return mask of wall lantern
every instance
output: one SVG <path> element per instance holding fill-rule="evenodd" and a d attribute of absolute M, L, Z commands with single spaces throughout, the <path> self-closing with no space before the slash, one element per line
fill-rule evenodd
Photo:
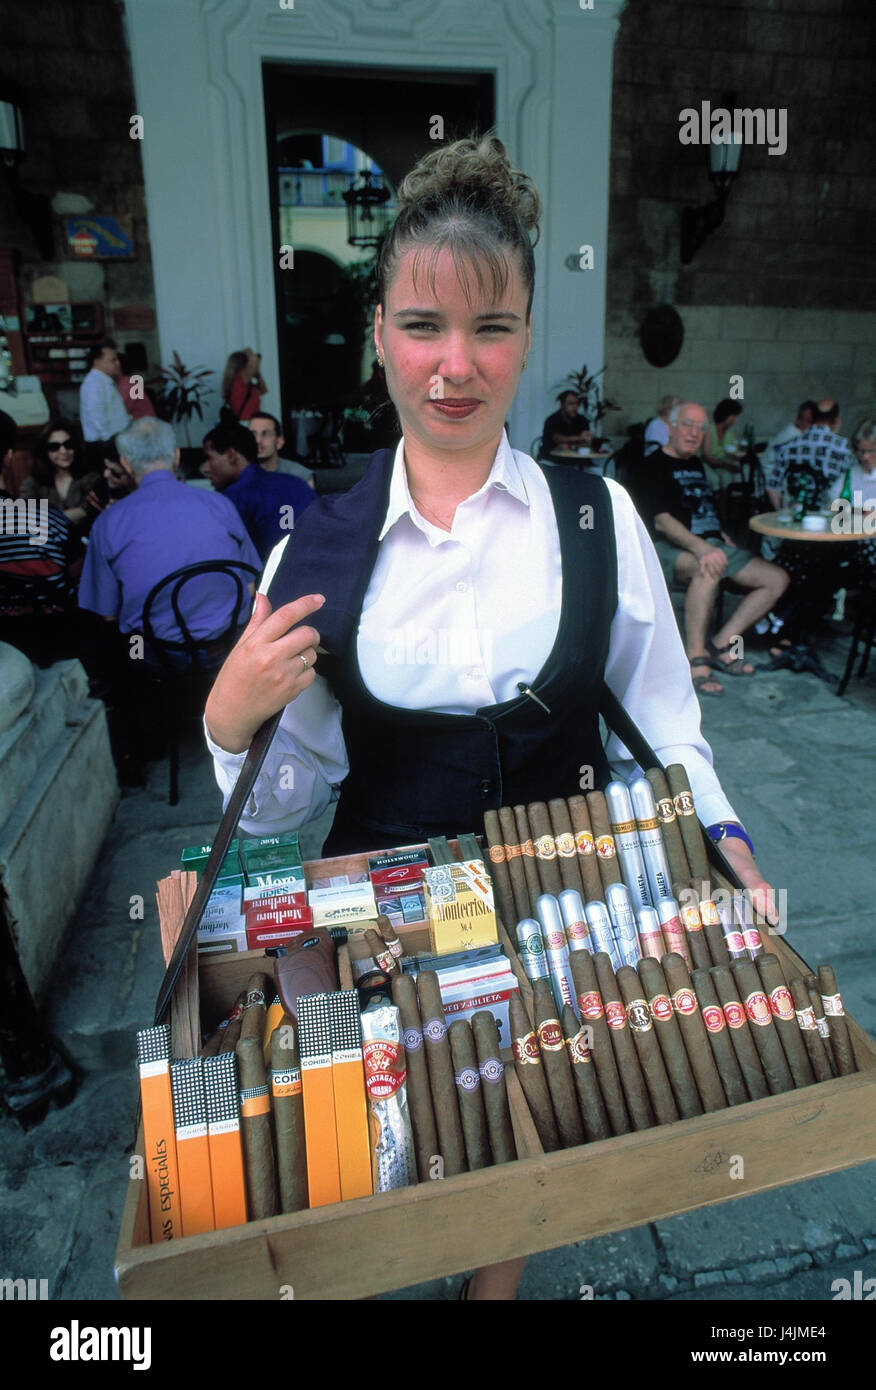
<path fill-rule="evenodd" d="M 729 141 L 711 139 L 708 145 L 708 172 L 716 193 L 715 199 L 710 203 L 698 208 L 685 207 L 682 212 L 681 233 L 681 262 L 687 266 L 708 237 L 720 227 L 723 221 L 730 190 L 739 169 L 742 146 L 742 132 L 734 128 Z M 732 113 L 736 108 L 736 93 L 725 93 L 721 100 L 724 110 Z"/>
<path fill-rule="evenodd" d="M 373 248 L 379 245 L 389 225 L 389 213 L 386 205 L 391 197 L 390 190 L 380 182 L 375 182 L 371 170 L 363 170 L 360 175 L 361 184 L 351 183 L 350 188 L 341 195 L 347 207 L 348 244 L 356 247 Z"/>

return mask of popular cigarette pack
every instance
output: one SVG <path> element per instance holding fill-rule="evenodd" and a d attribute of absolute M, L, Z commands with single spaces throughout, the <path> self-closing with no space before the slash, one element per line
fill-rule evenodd
<path fill-rule="evenodd" d="M 170 1073 L 171 1042 L 169 1025 L 163 1024 L 137 1032 L 136 1039 L 146 1161 L 146 1173 L 152 1243 L 179 1238 L 182 1232 L 179 1192 L 179 1182 Z"/>
<path fill-rule="evenodd" d="M 214 954 L 244 951 L 251 949 L 247 944 L 246 922 L 244 916 L 240 916 L 234 921 L 200 922 L 197 932 L 197 949 L 199 954 Z"/>
<path fill-rule="evenodd" d="M 410 849 L 390 851 L 369 857 L 367 862 L 369 874 L 380 873 L 395 867 L 416 865 L 422 868 L 428 867 L 431 862 L 430 850 L 425 846 Z"/>
<path fill-rule="evenodd" d="M 481 860 L 472 860 L 439 865 L 426 869 L 424 876 L 426 904 L 429 925 L 431 950 L 438 954 L 490 944 L 498 940 L 492 885 Z"/>
<path fill-rule="evenodd" d="M 240 841 L 235 838 L 231 842 L 217 878 L 216 886 L 243 886 L 244 878 L 238 853 Z M 184 848 L 181 855 L 182 868 L 188 871 L 195 870 L 200 879 L 212 849 L 212 844 L 203 844 Z"/>
<path fill-rule="evenodd" d="M 261 950 L 289 945 L 309 930 L 309 926 L 286 923 L 279 925 L 270 922 L 246 927 L 247 950 Z"/>
<path fill-rule="evenodd" d="M 208 922 L 216 922 L 223 921 L 235 924 L 241 913 L 241 895 L 242 889 L 238 885 L 226 884 L 214 889 L 204 909 L 201 921 Z"/>
<path fill-rule="evenodd" d="M 304 877 L 297 832 L 287 832 L 276 836 L 248 837 L 241 840 L 240 857 L 247 885 L 260 885 L 266 878 L 274 882 L 284 879 L 301 880 L 303 889 Z"/>
<path fill-rule="evenodd" d="M 313 926 L 343 925 L 354 930 L 358 927 L 363 931 L 377 920 L 377 908 L 373 889 L 368 882 L 317 889 L 311 889 L 308 895 L 309 906 L 313 914 Z"/>
<path fill-rule="evenodd" d="M 203 1064 L 203 1059 L 196 1057 L 176 1061 L 171 1064 L 171 1080 L 177 1149 L 179 1188 L 183 1235 L 188 1236 L 215 1229 Z"/>

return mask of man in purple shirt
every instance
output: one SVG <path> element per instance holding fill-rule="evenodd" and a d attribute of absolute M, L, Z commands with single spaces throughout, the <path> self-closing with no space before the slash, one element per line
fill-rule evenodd
<path fill-rule="evenodd" d="M 238 510 L 264 563 L 273 547 L 293 529 L 295 519 L 315 500 L 315 492 L 299 478 L 262 468 L 258 461 L 258 444 L 254 435 L 244 426 L 232 423 L 218 426 L 205 437 L 205 472 L 215 486 Z"/>

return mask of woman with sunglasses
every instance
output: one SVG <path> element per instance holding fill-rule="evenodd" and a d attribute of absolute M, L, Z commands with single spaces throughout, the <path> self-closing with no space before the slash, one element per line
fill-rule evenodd
<path fill-rule="evenodd" d="M 23 498 L 45 500 L 52 506 L 62 510 L 77 533 L 82 536 L 89 530 L 96 513 L 88 504 L 88 496 L 101 475 L 95 471 L 85 471 L 84 451 L 76 427 L 65 419 L 50 422 L 39 437 L 34 465 L 30 476 L 21 483 L 20 494 Z"/>

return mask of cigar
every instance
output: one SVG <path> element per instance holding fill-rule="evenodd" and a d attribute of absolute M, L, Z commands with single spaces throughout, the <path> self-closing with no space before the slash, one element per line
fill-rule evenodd
<path fill-rule="evenodd" d="M 499 1164 L 514 1160 L 517 1156 L 500 1048 L 498 1029 L 495 1018 L 489 1010 L 479 1010 L 471 1017 L 471 1030 L 476 1050 L 482 1095 L 493 1164 Z"/>
<path fill-rule="evenodd" d="M 736 978 L 754 1041 L 760 1057 L 767 1083 L 772 1094 L 778 1094 L 794 1089 L 794 1080 L 787 1062 L 778 1032 L 773 1023 L 769 1001 L 763 989 L 757 968 L 752 961 L 736 960 L 729 969 Z"/>
<path fill-rule="evenodd" d="M 719 1000 L 711 973 L 705 970 L 693 970 L 690 977 L 699 1007 L 700 1014 L 728 1103 L 732 1106 L 747 1103 L 749 1095 L 727 1024 L 724 1011 Z M 766 1090 L 765 1082 L 762 1082 L 765 1094 Z"/>
<path fill-rule="evenodd" d="M 815 1016 L 817 1029 L 824 1046 L 826 1056 L 834 1077 L 839 1074 L 828 1022 L 819 990 L 817 976 L 809 975 L 805 978 L 811 1006 Z"/>
<path fill-rule="evenodd" d="M 630 792 L 626 784 L 618 779 L 608 783 L 605 790 L 605 797 L 623 879 L 629 892 L 632 903 L 636 911 L 642 906 L 653 906 L 651 892 Z"/>
<path fill-rule="evenodd" d="M 810 1002 L 808 989 L 801 978 L 792 978 L 788 984 L 794 1003 L 797 1022 L 816 1080 L 820 1082 L 832 1079 L 833 1073 L 823 1040 L 819 1033 L 814 1011 Z"/>
<path fill-rule="evenodd" d="M 613 970 L 619 968 L 623 961 L 607 906 L 600 898 L 585 903 L 585 915 L 590 931 L 591 942 L 594 953 L 603 953 L 608 956 Z"/>
<path fill-rule="evenodd" d="M 488 846 L 489 868 L 493 884 L 496 904 L 503 922 L 508 926 L 519 918 L 513 894 L 504 838 L 496 811 L 486 811 L 484 815 L 484 826 Z"/>
<path fill-rule="evenodd" d="M 667 950 L 681 955 L 690 971 L 693 964 L 683 924 L 681 920 L 679 906 L 674 896 L 658 899 L 656 909 Z"/>
<path fill-rule="evenodd" d="M 812 1085 L 816 1079 L 802 1034 L 796 1018 L 794 1002 L 779 957 L 771 953 L 764 953 L 758 959 L 756 967 L 769 1003 L 774 1025 L 777 1030 L 796 1088 Z"/>
<path fill-rule="evenodd" d="M 508 868 L 514 906 L 514 913 L 506 920 L 513 921 L 530 916 L 532 911 L 522 859 L 522 851 L 516 826 L 514 813 L 508 808 L 500 808 L 498 816 L 504 841 L 505 856 Z"/>
<path fill-rule="evenodd" d="M 662 959 L 662 967 L 677 1022 L 703 1108 L 706 1113 L 726 1108 L 727 1099 L 718 1068 L 707 1038 L 707 1032 L 697 997 L 686 965 L 682 957 L 675 953 L 667 953 Z M 745 1094 L 740 1075 L 739 1079 L 743 1098 Z M 721 1013 L 722 1027 L 725 1022 Z"/>
<path fill-rule="evenodd" d="M 564 1039 L 568 1054 L 586 1140 L 590 1142 L 611 1137 L 612 1131 L 594 1067 L 588 1041 L 590 1035 L 587 1025 L 580 1026 L 570 1005 L 563 1005 L 561 1022 Z"/>
<path fill-rule="evenodd" d="M 636 969 L 624 965 L 617 973 L 617 983 L 624 1001 L 627 1017 L 658 1124 L 670 1123 L 680 1118 L 670 1081 L 657 1039 L 651 1014 L 643 986 Z"/>
<path fill-rule="evenodd" d="M 576 1002 L 582 1025 L 590 1029 L 590 1051 L 613 1134 L 630 1133 L 631 1126 L 602 1000 L 593 959 L 587 952 L 576 952 L 571 956 L 570 964 L 576 995 Z"/>
<path fill-rule="evenodd" d="M 703 1114 L 703 1106 L 670 996 L 666 979 L 660 963 L 650 958 L 644 958 L 639 962 L 638 973 L 654 1026 L 654 1030 L 671 1084 L 675 1102 L 683 1119 Z"/>
<path fill-rule="evenodd" d="M 448 1036 L 453 1064 L 459 1111 L 465 1145 L 468 1169 L 472 1171 L 491 1165 L 491 1157 L 476 1049 L 468 1020 L 458 1019 L 448 1027 Z"/>
<path fill-rule="evenodd" d="M 270 1047 L 271 1086 L 276 1146 L 277 1174 L 280 1210 L 285 1213 L 306 1209 L 308 1205 L 307 1176 L 303 1103 L 300 1061 L 296 1030 L 291 1016 L 286 1014 L 271 1034 Z"/>
<path fill-rule="evenodd" d="M 371 953 L 378 969 L 388 978 L 395 974 L 399 974 L 400 970 L 397 959 L 383 938 L 373 929 L 367 928 L 364 933 L 364 941 L 366 946 Z"/>
<path fill-rule="evenodd" d="M 534 912 L 536 900 L 543 890 L 536 863 L 534 843 L 526 807 L 519 803 L 512 810 L 521 846 L 523 869 L 526 882 L 530 916 Z"/>
<path fill-rule="evenodd" d="M 548 808 L 556 847 L 557 863 L 562 880 L 563 890 L 572 890 L 583 895 L 583 884 L 578 863 L 578 853 L 567 802 L 562 797 L 549 801 Z"/>
<path fill-rule="evenodd" d="M 602 880 L 599 872 L 594 840 L 587 803 L 583 796 L 573 796 L 567 803 L 575 839 L 579 871 L 581 873 L 583 888 L 582 896 L 585 902 L 602 898 Z"/>
<path fill-rule="evenodd" d="M 711 896 L 711 884 L 709 880 L 692 878 L 689 885 L 696 893 L 699 903 L 699 911 L 703 933 L 713 965 L 730 965 L 731 957 L 724 936 L 722 924 L 716 905 Z"/>
<path fill-rule="evenodd" d="M 597 952 L 592 958 L 611 1042 L 632 1128 L 637 1131 L 652 1127 L 657 1123 L 631 1032 L 610 957 L 605 952 Z"/>
<path fill-rule="evenodd" d="M 691 877 L 691 869 L 688 862 L 671 792 L 665 773 L 660 769 L 650 769 L 645 772 L 645 777 L 652 791 L 663 837 L 663 842 L 669 866 L 669 882 L 685 882 Z"/>
<path fill-rule="evenodd" d="M 570 969 L 570 955 L 562 917 L 557 899 L 553 895 L 546 893 L 539 896 L 536 907 L 539 922 L 541 926 L 553 992 L 558 1011 L 565 1004 L 574 1005 L 575 990 Z"/>
<path fill-rule="evenodd" d="M 255 1035 L 263 1047 L 268 1002 L 273 999 L 275 992 L 274 981 L 263 973 L 257 973 L 250 976 L 246 986 L 246 998 L 245 1011 L 241 1022 L 240 1039 Z"/>
<path fill-rule="evenodd" d="M 407 1094 L 414 1137 L 417 1172 L 420 1182 L 429 1180 L 431 1167 L 440 1149 L 433 1108 L 428 1069 L 424 1046 L 423 1031 L 415 984 L 410 975 L 401 974 L 392 977 L 391 988 L 393 1003 L 398 1008 L 404 1048 L 407 1073 Z"/>
<path fill-rule="evenodd" d="M 619 953 L 623 964 L 635 966 L 643 953 L 639 939 L 636 921 L 629 893 L 624 883 L 607 884 L 605 891 L 605 898 L 612 924 Z"/>
<path fill-rule="evenodd" d="M 748 954 L 743 933 L 736 920 L 732 900 L 727 894 L 723 893 L 715 900 L 715 905 L 721 925 L 725 946 L 730 959 L 737 959 L 746 958 Z"/>
<path fill-rule="evenodd" d="M 607 804 L 603 792 L 587 792 L 586 800 L 592 827 L 600 876 L 604 890 L 610 883 L 622 883 L 622 876 L 615 841 L 611 831 Z"/>
<path fill-rule="evenodd" d="M 690 870 L 688 877 L 707 878 L 709 874 L 708 861 L 702 831 L 698 821 L 694 801 L 685 767 L 680 763 L 667 765 L 666 774 Z"/>
<path fill-rule="evenodd" d="M 749 900 L 743 892 L 738 892 L 733 895 L 733 910 L 738 925 L 741 930 L 748 955 L 751 960 L 756 960 L 763 950 L 763 945 L 759 930 L 755 924 Z"/>
<path fill-rule="evenodd" d="M 582 950 L 586 952 L 591 950 L 590 930 L 581 893 L 576 889 L 565 889 L 559 896 L 558 901 L 570 953 Z"/>
<path fill-rule="evenodd" d="M 556 1003 L 547 981 L 539 980 L 533 982 L 533 1008 L 536 1033 L 562 1147 L 574 1147 L 585 1142 L 571 1070 L 571 1065 L 558 1015 Z"/>
<path fill-rule="evenodd" d="M 630 785 L 629 792 L 639 837 L 639 843 L 645 866 L 652 903 L 656 903 L 658 899 L 670 896 L 673 877 L 669 866 L 660 819 L 652 787 L 645 777 L 634 780 Z"/>
<path fill-rule="evenodd" d="M 403 944 L 400 939 L 388 916 L 380 913 L 377 918 L 377 930 L 384 943 L 396 961 L 401 959 L 405 953 Z"/>
<path fill-rule="evenodd" d="M 752 1101 L 767 1096 L 770 1092 L 758 1052 L 751 1034 L 745 1009 L 739 997 L 740 987 L 729 966 L 718 966 L 711 969 L 710 973 L 723 1011 L 730 1037 L 749 1097 Z M 691 977 L 696 981 L 701 972 L 695 969 Z"/>
<path fill-rule="evenodd" d="M 852 1074 L 858 1070 L 842 1002 L 833 968 L 827 963 L 818 966 L 818 984 L 827 1021 L 837 1069 L 839 1076 Z"/>
<path fill-rule="evenodd" d="M 240 1036 L 241 1028 L 246 1007 L 247 992 L 244 990 L 239 994 L 225 1026 L 218 1049 L 218 1053 L 234 1052 L 238 1040 Z"/>
<path fill-rule="evenodd" d="M 277 1198 L 270 1102 L 265 1068 L 262 1037 L 251 1031 L 246 1037 L 239 1038 L 235 1048 L 237 1059 L 241 1106 L 241 1125 L 244 1153 L 249 1220 L 258 1220 L 277 1214 Z"/>
<path fill-rule="evenodd" d="M 679 905 L 679 913 L 690 958 L 694 968 L 707 969 L 713 964 L 707 943 L 704 938 L 702 922 L 698 908 L 694 899 L 699 895 L 687 884 L 676 883 L 673 887 L 673 893 Z"/>
<path fill-rule="evenodd" d="M 642 956 L 648 956 L 660 960 L 667 950 L 658 913 L 654 907 L 641 907 L 637 914 L 638 935 L 641 945 Z"/>
<path fill-rule="evenodd" d="M 200 1055 L 204 1057 L 217 1055 L 221 1050 L 232 1051 L 239 1032 L 240 1023 L 245 1005 L 246 992 L 242 991 L 238 996 L 230 1013 L 218 1026 L 203 1045 Z M 228 1028 L 234 1021 L 238 1024 L 233 1038 L 231 1047 L 223 1048 Z"/>
<path fill-rule="evenodd" d="M 526 918 L 518 922 L 516 929 L 518 948 L 518 955 L 527 977 L 531 981 L 538 978 L 550 978 L 550 966 L 545 948 L 545 943 L 540 922 L 531 918 Z"/>
<path fill-rule="evenodd" d="M 514 991 L 509 995 L 509 1021 L 516 1072 L 542 1145 L 545 1152 L 555 1152 L 561 1145 L 537 1039 L 518 993 Z"/>
<path fill-rule="evenodd" d="M 466 1171 L 465 1148 L 458 1103 L 453 1064 L 445 1024 L 438 977 L 434 971 L 420 971 L 417 977 L 417 989 L 433 1106 L 439 1141 L 439 1148 L 444 1164 L 444 1176 L 449 1177 Z"/>
<path fill-rule="evenodd" d="M 556 897 L 565 887 L 557 861 L 557 849 L 548 808 L 544 802 L 533 802 L 526 807 L 529 823 L 531 827 L 536 865 L 542 893 L 548 893 Z"/>

